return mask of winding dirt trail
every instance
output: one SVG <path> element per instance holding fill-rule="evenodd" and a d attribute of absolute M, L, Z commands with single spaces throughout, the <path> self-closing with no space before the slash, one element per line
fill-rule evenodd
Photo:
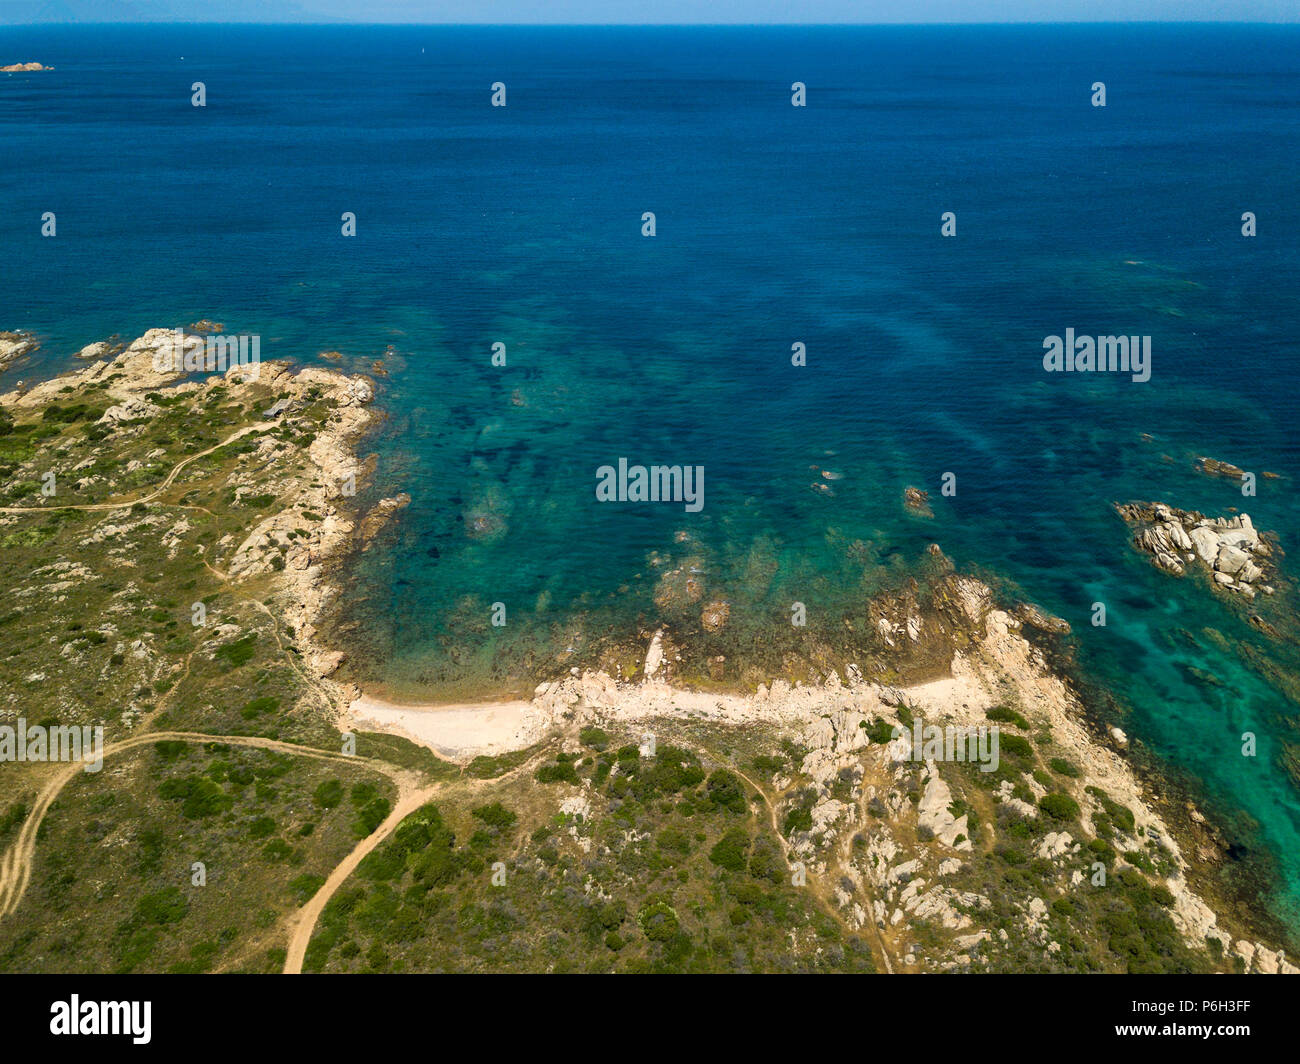
<path fill-rule="evenodd" d="M 47 512 L 62 509 L 85 511 L 104 511 L 121 509 L 139 503 L 147 503 L 153 501 L 170 487 L 183 469 L 191 463 L 207 456 L 234 441 L 254 431 L 265 431 L 265 425 L 253 424 L 238 430 L 216 445 L 182 460 L 171 471 L 160 486 L 147 495 L 136 498 L 93 504 L 78 504 L 60 505 L 56 503 L 40 506 L 16 507 L 0 507 L 0 513 L 12 513 L 17 514 Z M 185 506 L 186 509 L 206 509 L 198 506 Z"/>
<path fill-rule="evenodd" d="M 301 972 L 307 945 L 323 908 L 365 856 L 394 831 L 402 819 L 428 801 L 439 787 L 421 787 L 417 776 L 381 761 L 318 750 L 290 743 L 258 737 L 226 736 L 192 732 L 163 731 L 145 732 L 105 747 L 102 756 L 109 757 L 158 741 L 215 742 L 353 764 L 360 763 L 387 776 L 399 789 L 393 811 L 376 830 L 357 844 L 305 906 L 293 914 L 287 922 L 291 937 L 284 972 Z M 12 915 L 18 908 L 31 879 L 38 833 L 44 818 L 62 791 L 85 767 L 79 762 L 60 766 L 40 790 L 12 846 L 0 858 L 0 920 Z M 264 426 L 254 423 L 236 431 L 217 444 L 177 462 L 160 485 L 142 496 L 103 503 L 17 507 L 0 507 L 0 513 L 35 513 L 60 509 L 104 512 L 153 501 L 167 491 L 186 467 Z M 323 684 L 294 661 L 293 668 L 306 682 L 307 689 L 329 709 L 333 703 Z M 272 634 L 283 650 L 277 619 L 262 603 L 248 599 L 272 621 Z M 230 578 L 206 562 L 209 569 L 226 583 Z"/>
<path fill-rule="evenodd" d="M 37 834 L 45 816 L 65 786 L 85 769 L 80 762 L 62 766 L 46 783 L 39 793 L 14 843 L 0 860 L 0 920 L 15 913 L 29 883 L 34 860 Z M 160 741 L 215 743 L 263 749 L 322 760 L 364 765 L 389 777 L 398 787 L 400 804 L 414 789 L 410 775 L 382 761 L 319 750 L 291 743 L 258 737 L 212 735 L 204 733 L 161 731 L 141 734 L 106 746 L 102 754 L 107 757 Z"/>
<path fill-rule="evenodd" d="M 334 868 L 324 883 L 302 908 L 289 919 L 290 939 L 283 974 L 301 974 L 307 948 L 319 918 L 326 904 L 356 869 L 360 862 L 395 830 L 402 820 L 432 798 L 440 788 L 439 784 L 424 789 L 408 791 L 394 806 L 389 815 L 377 829 L 360 842 L 348 856 Z"/>

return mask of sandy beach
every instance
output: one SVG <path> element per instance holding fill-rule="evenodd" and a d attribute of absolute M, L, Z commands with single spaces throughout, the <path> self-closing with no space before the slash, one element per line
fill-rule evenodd
<path fill-rule="evenodd" d="M 522 701 L 446 704 L 398 704 L 363 695 L 348 705 L 348 716 L 360 727 L 401 735 L 451 758 L 459 758 L 520 748 L 534 741 L 531 703 Z"/>

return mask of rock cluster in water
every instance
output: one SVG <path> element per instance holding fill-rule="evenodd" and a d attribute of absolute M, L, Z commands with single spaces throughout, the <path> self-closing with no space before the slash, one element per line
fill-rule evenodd
<path fill-rule="evenodd" d="M 34 337 L 26 333 L 6 332 L 0 331 L 0 372 L 11 362 L 36 349 L 38 344 Z"/>
<path fill-rule="evenodd" d="M 1240 480 L 1247 475 L 1246 471 L 1232 463 L 1209 457 L 1197 457 L 1195 464 L 1197 471 L 1209 476 L 1217 476 Z M 1263 470 L 1260 475 L 1267 479 L 1276 479 L 1278 474 Z"/>
<path fill-rule="evenodd" d="M 1179 510 L 1162 503 L 1138 503 L 1116 504 L 1116 509 L 1126 522 L 1137 527 L 1133 539 L 1134 545 L 1151 556 L 1158 567 L 1176 575 L 1183 575 L 1189 567 L 1207 570 L 1215 584 L 1253 599 L 1259 589 L 1270 595 L 1274 589 L 1269 583 L 1274 571 L 1272 560 L 1273 549 L 1254 527 L 1249 514 L 1212 518 L 1195 511 Z"/>
<path fill-rule="evenodd" d="M 913 486 L 906 486 L 904 493 L 904 506 L 908 512 L 920 517 L 932 518 L 934 515 L 929 503 L 929 493 Z"/>

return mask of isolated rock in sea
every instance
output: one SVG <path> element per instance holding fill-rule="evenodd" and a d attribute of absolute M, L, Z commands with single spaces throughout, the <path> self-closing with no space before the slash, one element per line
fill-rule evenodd
<path fill-rule="evenodd" d="M 9 73 L 53 70 L 54 68 L 45 66 L 38 62 L 26 62 L 0 66 L 0 73 Z"/>
<path fill-rule="evenodd" d="M 1195 462 L 1196 469 L 1203 474 L 1211 476 L 1218 476 L 1236 480 L 1240 480 L 1246 475 L 1246 471 L 1232 463 L 1208 457 L 1198 457 Z M 1266 471 L 1261 471 L 1260 476 L 1269 479 L 1275 479 L 1277 474 Z"/>
<path fill-rule="evenodd" d="M 1235 479 L 1240 479 L 1244 472 L 1241 468 L 1231 463 L 1208 457 L 1198 457 L 1195 462 L 1197 470 L 1207 475 L 1228 477 Z"/>
<path fill-rule="evenodd" d="M 1162 503 L 1138 503 L 1116 504 L 1116 510 L 1125 521 L 1136 528 L 1133 544 L 1151 556 L 1158 567 L 1180 576 L 1191 566 L 1207 572 L 1215 584 L 1251 599 L 1256 593 L 1256 585 L 1266 584 L 1275 571 L 1272 559 L 1273 547 L 1255 528 L 1249 515 L 1243 513 L 1229 517 L 1210 518 L 1198 512 L 1179 510 Z"/>
<path fill-rule="evenodd" d="M 904 505 L 907 511 L 915 515 L 930 518 L 934 516 L 929 503 L 929 493 L 913 486 L 906 486 L 904 493 Z"/>
<path fill-rule="evenodd" d="M 667 571 L 661 576 L 655 588 L 653 597 L 656 605 L 662 612 L 671 613 L 680 611 L 702 599 L 705 591 L 705 575 L 702 558 L 690 557 L 677 567 Z"/>
<path fill-rule="evenodd" d="M 38 347 L 37 341 L 30 334 L 0 331 L 0 371 L 17 359 L 24 355 L 29 353 Z"/>

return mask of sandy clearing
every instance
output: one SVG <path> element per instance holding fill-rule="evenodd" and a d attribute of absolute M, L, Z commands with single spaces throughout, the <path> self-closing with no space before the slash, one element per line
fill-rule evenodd
<path fill-rule="evenodd" d="M 398 704 L 363 695 L 350 704 L 347 714 L 355 724 L 402 736 L 452 758 L 461 758 L 518 749 L 529 745 L 537 738 L 536 713 L 531 702 L 521 701 L 448 704 Z"/>

